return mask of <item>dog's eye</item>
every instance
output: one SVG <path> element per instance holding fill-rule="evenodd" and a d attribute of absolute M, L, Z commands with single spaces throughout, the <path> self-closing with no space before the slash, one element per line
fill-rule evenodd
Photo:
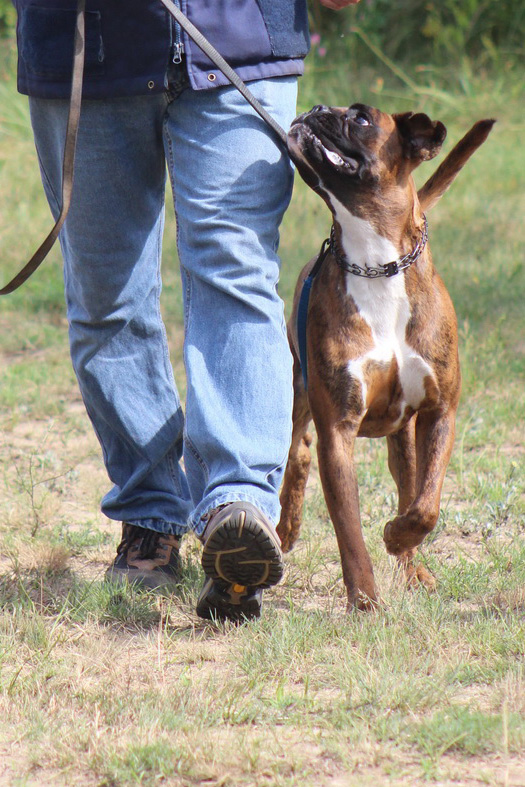
<path fill-rule="evenodd" d="M 368 118 L 364 113 L 360 112 L 359 112 L 354 116 L 354 121 L 358 124 L 363 126 L 367 126 L 371 124 Z"/>

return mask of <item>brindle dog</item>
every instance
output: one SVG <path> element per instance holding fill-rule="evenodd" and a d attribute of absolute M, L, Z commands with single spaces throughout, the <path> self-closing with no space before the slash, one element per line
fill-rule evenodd
<path fill-rule="evenodd" d="M 297 311 L 302 285 L 316 261 L 312 260 L 300 274 L 288 334 L 294 358 L 294 390 L 293 437 L 281 496 L 282 514 L 278 529 L 284 551 L 290 550 L 298 536 L 310 459 L 308 426 L 312 417 L 316 426 L 319 467 L 326 503 L 337 535 L 349 608 L 372 609 L 378 601 L 372 566 L 361 531 L 358 491 L 353 455 L 355 437 L 387 437 L 389 466 L 399 493 L 398 515 L 385 525 L 384 539 L 388 552 L 396 556 L 410 584 L 421 583 L 430 589 L 436 584 L 431 574 L 413 561 L 419 544 L 434 527 L 438 517 L 443 480 L 452 449 L 460 387 L 456 317 L 450 297 L 434 267 L 426 238 L 425 212 L 434 205 L 475 150 L 485 141 L 495 121 L 481 120 L 460 141 L 418 193 L 411 175 L 416 166 L 438 154 L 446 134 L 444 125 L 418 113 L 390 115 L 359 103 L 346 109 L 320 106 L 294 120 L 287 140 L 290 153 L 303 179 L 325 200 L 333 216 L 333 243 L 311 287 L 306 334 L 308 390 L 304 386 L 297 333 Z"/>

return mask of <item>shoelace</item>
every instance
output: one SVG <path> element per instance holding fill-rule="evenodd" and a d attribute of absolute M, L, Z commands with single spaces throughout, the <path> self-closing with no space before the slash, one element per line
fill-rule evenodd
<path fill-rule="evenodd" d="M 167 545 L 159 544 L 159 539 L 162 534 L 158 532 L 129 524 L 125 524 L 123 530 L 123 536 L 121 542 L 117 548 L 117 554 L 121 554 L 133 546 L 138 546 L 138 556 L 142 559 L 147 559 L 155 557 L 159 549 L 165 549 Z"/>

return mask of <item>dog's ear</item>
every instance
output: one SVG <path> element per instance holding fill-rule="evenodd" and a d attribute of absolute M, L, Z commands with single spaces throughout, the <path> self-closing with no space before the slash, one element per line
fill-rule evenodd
<path fill-rule="evenodd" d="M 439 153 L 447 132 L 445 126 L 439 121 L 432 121 L 425 113 L 408 113 L 393 115 L 402 142 L 404 157 L 412 162 L 415 167 L 423 161 L 430 160 Z"/>

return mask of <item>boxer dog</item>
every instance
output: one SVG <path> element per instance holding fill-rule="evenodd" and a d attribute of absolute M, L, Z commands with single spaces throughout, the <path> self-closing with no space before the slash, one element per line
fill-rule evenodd
<path fill-rule="evenodd" d="M 439 152 L 446 135 L 445 126 L 420 113 L 390 115 L 359 103 L 347 108 L 319 106 L 295 119 L 288 136 L 289 153 L 306 183 L 323 198 L 332 213 L 333 225 L 329 248 L 305 267 L 299 278 L 288 334 L 294 360 L 294 392 L 293 437 L 281 494 L 282 516 L 277 530 L 285 552 L 291 549 L 299 533 L 310 459 L 308 426 L 312 417 L 316 427 L 320 476 L 328 509 L 337 536 L 349 608 L 373 609 L 378 601 L 372 566 L 361 531 L 357 482 L 353 457 L 355 437 L 387 437 L 388 463 L 399 494 L 398 514 L 385 525 L 384 540 L 389 553 L 396 556 L 410 585 L 421 583 L 430 590 L 436 581 L 423 566 L 414 562 L 418 546 L 437 523 L 443 479 L 452 450 L 460 388 L 456 315 L 450 297 L 433 265 L 427 238 L 425 211 L 434 205 L 475 150 L 485 141 L 495 120 L 480 120 L 460 141 L 418 193 L 412 178 L 413 169 Z M 304 281 L 310 276 L 311 287 L 306 326 L 301 339 L 297 329 L 297 316 Z"/>

